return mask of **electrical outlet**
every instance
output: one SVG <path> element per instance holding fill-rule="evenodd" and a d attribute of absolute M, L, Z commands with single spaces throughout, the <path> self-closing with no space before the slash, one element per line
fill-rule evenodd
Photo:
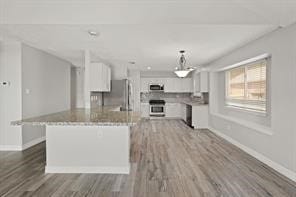
<path fill-rule="evenodd" d="M 102 138 L 103 137 L 103 133 L 102 130 L 98 130 L 97 133 L 97 138 Z"/>

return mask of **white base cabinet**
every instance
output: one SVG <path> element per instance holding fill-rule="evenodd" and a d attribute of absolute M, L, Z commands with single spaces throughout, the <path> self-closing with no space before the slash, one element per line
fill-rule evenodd
<path fill-rule="evenodd" d="M 208 109 L 208 105 L 202 105 L 194 106 L 193 104 L 192 109 L 192 125 L 195 129 L 204 128 L 208 128 L 208 113 L 209 115 Z M 186 104 L 182 103 L 166 103 L 165 106 L 165 114 L 166 114 L 164 118 L 178 118 L 183 120 L 186 121 Z M 150 117 L 150 108 L 149 103 L 141 103 L 141 117 L 146 118 Z"/>
<path fill-rule="evenodd" d="M 208 128 L 208 118 L 209 114 L 208 105 L 201 105 L 199 106 L 192 106 L 192 125 L 195 129 L 204 128 Z"/>
<path fill-rule="evenodd" d="M 181 118 L 181 107 L 180 103 L 167 103 L 165 104 L 165 108 L 166 112 L 165 110 L 166 116 L 164 117 L 171 118 Z"/>
<path fill-rule="evenodd" d="M 46 162 L 45 173 L 100 173 L 104 174 L 108 173 L 115 174 L 129 174 L 130 168 L 129 152 L 130 148 L 130 127 L 125 125 L 121 126 L 118 125 L 114 126 L 68 126 L 61 125 L 53 126 L 46 125 Z"/>

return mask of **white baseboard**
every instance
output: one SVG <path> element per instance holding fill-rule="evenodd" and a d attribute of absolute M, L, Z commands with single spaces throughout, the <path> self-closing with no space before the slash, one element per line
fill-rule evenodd
<path fill-rule="evenodd" d="M 209 130 L 226 140 L 244 151 L 254 157 L 260 161 L 264 163 L 278 172 L 283 175 L 292 180 L 296 182 L 296 173 L 275 162 L 271 160 L 265 156 L 250 148 L 244 145 L 228 136 L 213 128 L 209 127 Z"/>
<path fill-rule="evenodd" d="M 106 167 L 83 167 L 77 166 L 73 167 L 67 166 L 46 166 L 45 169 L 45 173 L 84 173 L 103 174 L 129 174 L 130 172 L 130 166 L 122 167 L 112 167 L 114 166 Z"/>
<path fill-rule="evenodd" d="M 28 149 L 29 148 L 44 141 L 45 141 L 46 137 L 44 135 L 43 137 L 32 140 L 29 142 L 28 142 L 22 146 L 22 150 Z"/>
<path fill-rule="evenodd" d="M 21 151 L 22 150 L 22 146 L 14 145 L 0 145 L 0 151 Z"/>
<path fill-rule="evenodd" d="M 0 151 L 21 151 L 29 148 L 46 140 L 45 136 L 43 136 L 43 137 L 35 139 L 21 146 L 22 145 L 0 145 Z"/>

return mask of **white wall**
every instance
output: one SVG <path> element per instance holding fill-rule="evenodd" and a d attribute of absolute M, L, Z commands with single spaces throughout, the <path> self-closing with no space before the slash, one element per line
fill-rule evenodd
<path fill-rule="evenodd" d="M 221 83 L 221 73 L 211 72 L 210 79 L 210 126 L 224 135 L 268 158 L 273 162 L 290 171 L 296 172 L 296 128 L 295 124 L 296 116 L 295 112 L 296 106 L 296 79 L 296 25 L 279 30 L 250 43 L 242 48 L 238 49 L 208 65 L 214 70 L 260 55 L 264 53 L 268 53 L 272 55 L 270 71 L 270 105 L 271 107 L 269 116 L 264 118 L 239 112 L 230 112 L 224 109 L 221 102 L 223 95 L 224 87 Z M 261 131 L 267 131 L 273 134 L 269 134 Z"/>
<path fill-rule="evenodd" d="M 139 112 L 141 111 L 140 106 L 140 84 L 141 86 L 140 71 L 138 70 L 129 70 L 128 73 L 129 79 L 132 85 L 132 91 L 133 99 L 132 97 L 133 105 L 132 103 L 133 111 L 137 111 Z"/>
<path fill-rule="evenodd" d="M 0 86 L 0 150 L 14 150 L 21 149 L 22 142 L 21 131 L 21 127 L 10 126 L 10 120 L 17 120 L 21 119 L 22 115 L 21 106 L 22 99 L 21 94 L 21 43 L 5 39 L 4 41 L 0 42 L 0 82 L 5 81 L 10 81 L 10 86 Z"/>
<path fill-rule="evenodd" d="M 84 106 L 84 69 L 80 67 L 71 67 L 71 108 L 83 108 Z"/>
<path fill-rule="evenodd" d="M 23 44 L 22 47 L 22 92 L 23 96 L 22 103 L 22 117 L 27 118 L 61 111 L 70 109 L 70 72 L 71 64 L 68 62 L 42 51 Z M 23 145 L 35 139 L 42 138 L 45 134 L 45 128 L 41 127 L 23 126 Z"/>
<path fill-rule="evenodd" d="M 84 107 L 86 108 L 90 108 L 91 106 L 90 95 L 91 97 L 90 86 L 90 68 L 91 58 L 91 54 L 89 50 L 85 50 L 84 53 L 84 85 L 83 83 L 84 87 L 83 89 L 84 95 Z"/>

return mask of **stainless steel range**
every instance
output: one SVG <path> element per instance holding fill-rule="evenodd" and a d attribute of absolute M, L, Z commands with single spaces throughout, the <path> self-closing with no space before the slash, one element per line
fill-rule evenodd
<path fill-rule="evenodd" d="M 155 117 L 164 117 L 165 115 L 165 101 L 163 100 L 151 100 L 149 101 L 150 107 L 150 116 Z"/>

